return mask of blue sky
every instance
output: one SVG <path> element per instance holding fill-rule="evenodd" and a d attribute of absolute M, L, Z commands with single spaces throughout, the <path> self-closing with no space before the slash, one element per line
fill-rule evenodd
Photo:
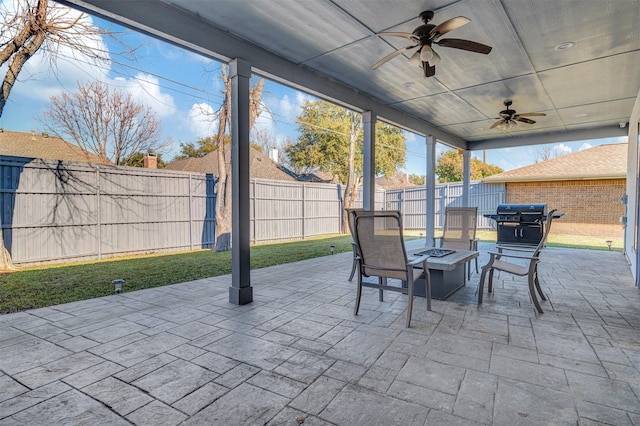
<path fill-rule="evenodd" d="M 118 54 L 123 48 L 110 40 L 102 39 L 87 40 L 88 44 L 107 50 L 111 59 L 110 64 L 96 63 L 86 58 L 73 59 L 70 51 L 62 49 L 54 72 L 40 51 L 26 64 L 10 96 L 0 121 L 0 126 L 8 130 L 29 132 L 33 130 L 40 132 L 45 129 L 38 119 L 48 106 L 50 96 L 77 90 L 77 81 L 86 82 L 101 78 L 112 87 L 132 93 L 137 101 L 150 106 L 161 121 L 163 133 L 173 141 L 162 153 L 165 160 L 170 160 L 178 153 L 180 142 L 194 142 L 214 131 L 205 113 L 217 110 L 222 98 L 220 91 L 220 63 L 160 41 L 113 26 L 95 18 L 86 17 L 101 26 L 109 26 L 121 33 L 120 37 L 126 44 L 137 47 L 134 59 Z M 272 114 L 263 114 L 255 125 L 281 143 L 287 138 L 296 139 L 296 118 L 304 101 L 315 98 L 304 93 L 267 80 L 262 100 Z M 508 170 L 534 163 L 539 156 L 541 146 L 496 150 L 488 150 L 486 154 L 487 162 Z M 426 158 L 424 138 L 407 132 L 407 160 L 404 172 L 424 175 Z M 615 142 L 620 140 L 602 140 L 555 144 L 552 149 L 562 153 L 575 152 L 586 147 Z M 448 148 L 438 143 L 437 154 Z M 483 151 L 471 153 L 482 160 Z M 7 67 L 1 67 L 3 76 Z M 9 0 L 4 0 L 3 7 Z"/>

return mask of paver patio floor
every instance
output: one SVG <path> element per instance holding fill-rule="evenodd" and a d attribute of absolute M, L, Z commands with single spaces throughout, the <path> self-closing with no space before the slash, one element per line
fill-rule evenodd
<path fill-rule="evenodd" d="M 433 301 L 433 311 L 427 312 L 424 298 L 416 298 L 411 329 L 404 328 L 406 296 L 390 292 L 381 303 L 375 290 L 365 289 L 360 315 L 353 316 L 355 285 L 347 281 L 352 262 L 348 253 L 252 271 L 254 302 L 243 307 L 228 304 L 229 275 L 135 292 L 126 292 L 107 297 L 0 316 L 0 424 L 92 425 L 117 424 L 162 425 L 184 424 L 221 425 L 391 425 L 640 424 L 640 291 L 635 287 L 626 260 L 621 253 L 547 248 L 540 266 L 542 286 L 550 301 L 543 303 L 544 314 L 536 315 L 523 280 L 506 274 L 496 277 L 494 295 L 485 294 L 483 305 L 477 307 L 475 291 L 480 274 L 475 273 L 468 284 L 447 301 Z M 492 246 L 481 244 L 482 252 Z"/>

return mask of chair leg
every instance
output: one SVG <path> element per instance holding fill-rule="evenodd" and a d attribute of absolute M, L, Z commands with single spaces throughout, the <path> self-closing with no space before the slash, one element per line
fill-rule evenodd
<path fill-rule="evenodd" d="M 494 274 L 494 270 L 492 267 L 489 272 L 488 285 L 488 293 L 492 293 L 493 278 Z"/>
<path fill-rule="evenodd" d="M 355 274 L 356 269 L 357 265 L 357 260 L 355 257 L 353 260 L 352 268 L 348 281 L 352 281 Z"/>
<path fill-rule="evenodd" d="M 424 274 L 425 276 L 425 293 L 427 301 L 427 310 L 430 311 L 432 310 L 431 305 L 431 299 L 432 301 L 431 294 L 431 287 L 430 274 L 427 269 Z"/>
<path fill-rule="evenodd" d="M 541 287 L 540 286 L 537 271 L 536 269 L 534 280 L 534 283 L 537 291 L 543 301 L 547 301 L 547 299 L 542 291 Z"/>
<path fill-rule="evenodd" d="M 379 277 L 379 284 L 382 285 L 387 285 L 387 278 L 385 277 Z M 379 301 L 382 302 L 384 301 L 383 293 L 383 289 L 379 289 Z"/>
<path fill-rule="evenodd" d="M 408 279 L 407 283 L 408 289 L 408 303 L 407 308 L 406 327 L 410 329 L 410 324 L 411 320 L 413 304 L 414 292 L 414 282 L 412 270 L 408 274 Z"/>
<path fill-rule="evenodd" d="M 487 271 L 490 267 L 489 263 L 482 268 L 482 273 L 479 281 L 478 290 L 478 304 L 482 304 L 484 288 L 484 284 Z"/>
<path fill-rule="evenodd" d="M 535 280 L 531 273 L 528 277 L 529 286 L 529 290 L 531 298 L 536 308 L 539 313 L 543 313 L 543 311 L 538 300 L 536 296 L 536 290 L 534 289 L 535 285 L 534 282 Z"/>
<path fill-rule="evenodd" d="M 348 281 L 352 281 L 353 278 L 356 270 L 357 264 L 359 260 L 359 256 L 358 256 L 356 247 L 357 247 L 355 243 L 352 243 L 352 248 L 353 260 L 352 269 Z"/>
<path fill-rule="evenodd" d="M 359 272 L 358 275 L 357 292 L 355 304 L 354 309 L 354 315 L 358 315 L 359 308 L 362 294 L 362 275 L 360 269 L 360 265 L 358 265 Z"/>

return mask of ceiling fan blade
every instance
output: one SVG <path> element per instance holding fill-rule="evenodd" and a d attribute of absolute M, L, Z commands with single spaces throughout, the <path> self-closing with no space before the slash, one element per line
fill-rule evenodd
<path fill-rule="evenodd" d="M 521 113 L 523 114 L 518 114 L 519 117 L 542 117 L 547 115 L 544 113 Z"/>
<path fill-rule="evenodd" d="M 451 31 L 461 27 L 467 24 L 472 21 L 470 19 L 462 16 L 456 17 L 443 22 L 435 27 L 430 31 L 430 35 L 437 37 L 445 34 Z"/>
<path fill-rule="evenodd" d="M 435 43 L 442 47 L 446 47 L 459 49 L 483 54 L 487 54 L 491 52 L 492 47 L 479 43 L 467 40 L 461 39 L 444 39 L 433 43 Z"/>
<path fill-rule="evenodd" d="M 386 56 L 374 64 L 371 68 L 371 70 L 374 70 L 378 68 L 382 65 L 405 52 L 407 50 L 415 47 L 417 46 L 409 46 L 397 50 Z"/>
<path fill-rule="evenodd" d="M 411 33 L 401 32 L 383 32 L 375 34 L 378 36 L 386 36 L 399 37 L 409 39 L 415 41 L 419 41 L 419 37 Z"/>
<path fill-rule="evenodd" d="M 490 128 L 491 129 L 495 128 L 502 124 L 505 121 L 501 120 L 499 120 L 494 123 L 493 124 Z"/>
<path fill-rule="evenodd" d="M 514 116 L 514 120 L 522 122 L 529 124 L 535 124 L 536 122 L 536 121 L 525 118 L 520 116 L 516 116 L 515 118 Z"/>
<path fill-rule="evenodd" d="M 435 66 L 430 65 L 428 62 L 423 62 L 424 77 L 430 77 L 435 75 Z"/>

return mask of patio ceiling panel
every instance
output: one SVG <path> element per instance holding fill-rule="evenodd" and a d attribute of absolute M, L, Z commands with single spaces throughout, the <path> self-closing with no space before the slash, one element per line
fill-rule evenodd
<path fill-rule="evenodd" d="M 241 0 L 243 1 L 202 2 L 168 1 L 194 14 L 198 14 L 201 18 L 226 31 L 291 61 L 299 64 L 340 47 L 371 35 L 371 31 L 364 27 L 355 19 L 328 1 L 303 1 L 293 2 L 285 0 Z"/>
<path fill-rule="evenodd" d="M 413 0 L 396 0 L 389 2 L 382 0 L 333 0 L 332 2 L 353 16 L 375 33 L 386 31 L 397 31 L 410 32 L 421 23 L 417 19 L 419 13 L 424 10 L 435 10 L 444 11 L 451 2 L 451 0 L 433 0 L 423 1 L 422 4 Z"/>
<path fill-rule="evenodd" d="M 444 126 L 454 124 L 459 124 L 463 122 L 483 120 L 486 116 L 471 106 L 462 98 L 451 92 L 446 92 L 431 96 L 427 96 L 403 102 L 399 107 L 414 114 L 418 114 L 426 120 L 440 126 Z"/>
<path fill-rule="evenodd" d="M 631 52 L 617 55 L 545 71 L 539 73 L 542 84 L 557 108 L 564 108 L 629 98 L 630 96 L 637 95 L 637 89 L 634 94 L 629 92 L 630 82 L 634 82 L 636 86 L 640 80 L 640 51 Z M 616 76 L 612 81 L 611 76 Z"/>
<path fill-rule="evenodd" d="M 623 0 L 564 0 L 558 1 L 520 0 L 515 2 L 503 2 L 507 14 L 515 26 L 536 70 L 540 71 L 588 61 L 640 49 L 640 39 L 637 35 L 640 12 L 637 1 Z M 571 41 L 575 45 L 567 50 L 555 50 L 554 46 Z M 611 81 L 606 77 L 605 82 Z"/>
<path fill-rule="evenodd" d="M 565 125 L 574 127 L 583 125 L 586 117 L 597 117 L 602 122 L 606 123 L 615 120 L 626 123 L 628 119 L 628 111 L 632 109 L 636 99 L 634 98 L 623 99 L 587 105 L 581 105 L 577 107 L 559 108 L 558 111 L 562 120 Z M 593 122 L 593 118 L 590 118 L 589 121 Z"/>

